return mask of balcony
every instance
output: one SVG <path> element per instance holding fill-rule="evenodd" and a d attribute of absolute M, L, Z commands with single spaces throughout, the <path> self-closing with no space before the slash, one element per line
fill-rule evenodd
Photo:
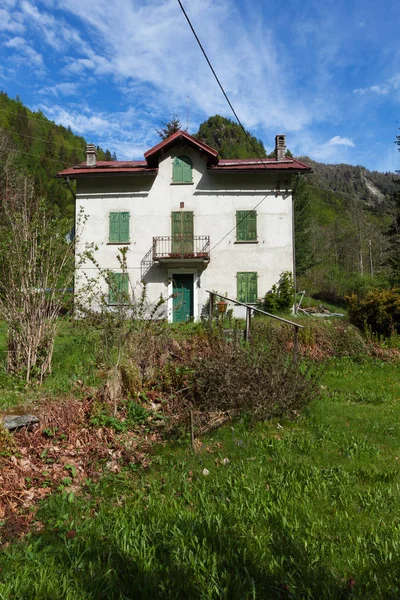
<path fill-rule="evenodd" d="M 184 235 L 162 236 L 153 237 L 153 242 L 152 246 L 141 261 L 141 276 L 142 281 L 153 265 L 163 263 L 190 262 L 201 263 L 199 262 L 208 263 L 210 260 L 210 236 L 202 236 Z"/>
<path fill-rule="evenodd" d="M 205 236 L 178 235 L 176 236 L 163 236 L 153 237 L 153 253 L 152 257 L 154 262 L 163 261 L 177 260 L 209 262 L 210 258 L 210 236 Z"/>

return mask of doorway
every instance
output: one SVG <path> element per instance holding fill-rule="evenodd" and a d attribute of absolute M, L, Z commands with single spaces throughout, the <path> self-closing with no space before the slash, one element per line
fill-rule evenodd
<path fill-rule="evenodd" d="M 189 320 L 193 317 L 193 274 L 174 274 L 172 277 L 173 307 L 173 315 L 172 322 L 185 322 Z"/>

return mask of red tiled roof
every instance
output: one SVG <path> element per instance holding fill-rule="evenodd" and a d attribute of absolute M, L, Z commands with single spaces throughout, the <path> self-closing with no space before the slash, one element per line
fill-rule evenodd
<path fill-rule="evenodd" d="M 278 171 L 301 172 L 311 172 L 311 167 L 295 159 L 287 158 L 283 161 L 277 161 L 276 159 L 266 158 L 261 159 L 257 158 L 252 159 L 220 159 L 217 165 L 210 167 L 210 171 L 215 172 L 250 171 Z"/>
<path fill-rule="evenodd" d="M 158 156 L 161 151 L 176 143 L 178 141 L 184 141 L 192 145 L 207 154 L 208 158 L 208 164 L 218 164 L 218 152 L 214 149 L 190 135 L 186 131 L 180 130 L 175 133 L 144 153 L 144 156 L 149 165 L 153 166 L 158 163 Z"/>
<path fill-rule="evenodd" d="M 297 160 L 287 157 L 282 162 L 272 158 L 222 159 L 218 159 L 218 152 L 209 146 L 190 135 L 185 131 L 179 130 L 146 152 L 144 156 L 146 160 L 138 161 L 98 161 L 95 167 L 87 167 L 86 162 L 59 172 L 57 177 L 69 177 L 73 179 L 85 176 L 128 174 L 157 174 L 158 168 L 159 154 L 172 145 L 183 141 L 190 144 L 207 155 L 207 164 L 210 171 L 218 173 L 225 172 L 271 171 L 302 172 L 311 172 L 311 167 Z"/>
<path fill-rule="evenodd" d="M 96 167 L 87 167 L 86 162 L 80 164 L 62 171 L 57 174 L 58 177 L 69 177 L 73 179 L 77 178 L 82 175 L 90 175 L 94 176 L 100 174 L 109 174 L 114 175 L 127 173 L 132 174 L 138 173 L 141 174 L 156 174 L 159 168 L 152 168 L 148 166 L 146 161 L 97 161 Z"/>

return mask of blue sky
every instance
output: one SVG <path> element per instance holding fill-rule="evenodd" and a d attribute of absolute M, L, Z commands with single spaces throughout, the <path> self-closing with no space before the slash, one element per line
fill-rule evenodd
<path fill-rule="evenodd" d="M 345 0 L 183 0 L 184 5 L 217 73 L 245 127 L 262 139 L 267 150 L 272 150 L 276 133 L 286 133 L 289 147 L 295 155 L 306 154 L 322 162 L 345 162 L 383 171 L 400 169 L 400 156 L 394 142 L 400 126 L 400 46 L 399 42 L 400 1 Z M 0 88 L 14 98 L 17 93 L 29 108 L 37 110 L 92 142 L 116 152 L 119 159 L 142 158 L 144 151 L 159 141 L 155 129 L 176 113 L 191 134 L 209 116 L 216 114 L 233 117 L 175 0 L 0 0 Z"/>

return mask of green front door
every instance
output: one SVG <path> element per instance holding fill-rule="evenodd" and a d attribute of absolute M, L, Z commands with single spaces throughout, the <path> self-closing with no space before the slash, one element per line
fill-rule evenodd
<path fill-rule="evenodd" d="M 174 211 L 171 215 L 172 246 L 171 249 L 172 254 L 186 255 L 193 253 L 193 211 Z"/>
<path fill-rule="evenodd" d="M 187 322 L 193 315 L 193 274 L 177 274 L 173 276 L 173 322 Z"/>

